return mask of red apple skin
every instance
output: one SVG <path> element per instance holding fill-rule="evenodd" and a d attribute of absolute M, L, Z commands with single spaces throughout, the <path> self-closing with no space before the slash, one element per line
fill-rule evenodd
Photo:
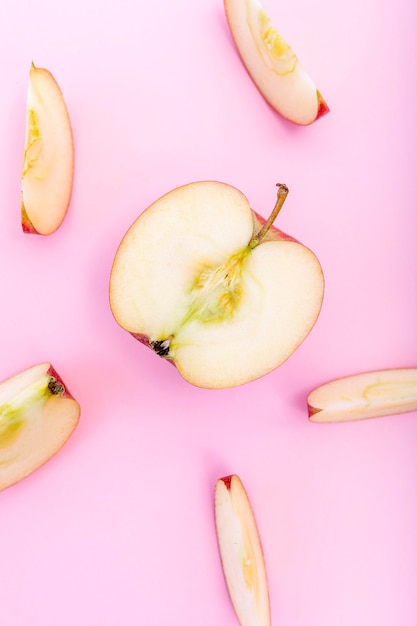
<path fill-rule="evenodd" d="M 23 204 L 22 203 L 21 212 L 21 224 L 22 230 L 24 234 L 40 234 L 34 227 L 27 214 L 25 209 L 24 208 Z"/>
<path fill-rule="evenodd" d="M 298 243 L 301 245 L 304 245 L 295 238 L 287 234 L 276 227 L 272 225 L 264 237 L 262 241 L 288 241 Z M 254 222 L 254 234 L 256 234 L 265 223 L 266 219 L 264 218 L 251 208 L 253 214 Z"/>
<path fill-rule="evenodd" d="M 316 117 L 307 123 L 306 124 L 302 124 L 291 119 L 285 116 L 276 109 L 274 105 L 265 95 L 258 87 L 257 88 L 261 95 L 274 112 L 279 114 L 286 120 L 292 124 L 295 124 L 299 126 L 310 126 L 330 112 L 330 108 L 327 104 L 320 92 L 317 89 L 318 108 Z"/>
<path fill-rule="evenodd" d="M 322 411 L 322 409 L 311 407 L 313 406 L 307 405 L 308 414 L 308 418 L 312 417 L 313 415 Z"/>
<path fill-rule="evenodd" d="M 320 92 L 318 90 L 317 92 L 317 96 L 319 104 L 317 116 L 314 121 L 316 121 L 331 111 L 329 107 L 323 98 Z"/>
<path fill-rule="evenodd" d="M 151 349 L 152 349 L 152 346 L 150 344 L 149 337 L 146 335 L 139 333 L 135 333 L 131 332 L 130 335 L 142 344 Z"/>
<path fill-rule="evenodd" d="M 61 393 L 61 397 L 66 398 L 73 400 L 75 400 L 75 399 L 68 389 L 61 377 L 52 365 L 50 365 L 50 367 L 47 372 L 47 375 L 50 376 L 55 379 L 55 380 L 57 384 L 62 386 L 63 391 Z"/>
<path fill-rule="evenodd" d="M 234 475 L 229 475 L 218 479 L 220 480 L 225 484 L 226 488 L 230 491 L 231 487 L 231 483 Z"/>

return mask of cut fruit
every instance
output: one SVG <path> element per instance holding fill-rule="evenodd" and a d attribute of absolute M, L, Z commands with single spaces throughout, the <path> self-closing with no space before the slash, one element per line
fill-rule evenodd
<path fill-rule="evenodd" d="M 73 139 L 70 121 L 66 105 L 61 91 L 53 76 L 48 70 L 31 65 L 26 108 L 26 133 L 21 188 L 22 192 L 21 207 L 21 218 L 22 228 L 25 233 L 33 233 L 47 235 L 55 231 L 63 221 L 69 206 L 73 186 L 74 154 Z"/>
<path fill-rule="evenodd" d="M 232 475 L 217 480 L 215 488 L 215 516 L 217 536 L 221 560 L 226 583 L 236 615 L 241 626 L 270 626 L 270 607 L 267 577 L 262 546 L 253 512 L 245 489 L 238 475 Z"/>
<path fill-rule="evenodd" d="M 32 367 L 8 379 L 0 384 L 0 491 L 14 484 L 27 476 L 43 464 L 61 448 L 70 436 L 78 423 L 80 412 L 79 404 L 72 398 L 61 379 L 50 363 L 46 362 Z"/>
<path fill-rule="evenodd" d="M 258 0 L 224 0 L 225 11 L 230 30 L 237 49 L 249 74 L 261 93 L 270 105 L 285 118 L 299 125 L 309 125 L 330 111 L 328 106 L 310 77 L 301 65 L 290 45 L 283 40 Z"/>
<path fill-rule="evenodd" d="M 417 409 L 417 368 L 398 368 L 361 373 L 337 379 L 322 385 L 310 392 L 307 399 L 309 418 L 311 422 L 340 422 L 367 419 L 409 412 Z"/>
<path fill-rule="evenodd" d="M 271 226 L 289 191 L 285 185 L 279 185 L 277 202 L 267 222 L 252 210 L 245 196 L 235 188 L 220 182 L 206 181 L 189 184 L 175 189 L 158 200 L 139 216 L 123 238 L 115 257 L 110 278 L 110 305 L 116 321 L 136 338 L 162 357 L 174 363 L 183 377 L 197 387 L 220 388 L 241 385 L 271 372 L 287 359 L 305 339 L 316 321 L 322 304 L 324 284 L 322 271 L 316 256 L 305 246 Z"/>

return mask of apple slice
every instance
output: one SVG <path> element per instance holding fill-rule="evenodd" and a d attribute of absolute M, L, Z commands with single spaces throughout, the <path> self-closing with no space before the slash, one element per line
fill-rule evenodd
<path fill-rule="evenodd" d="M 226 583 L 233 606 L 239 622 L 241 626 L 269 626 L 271 622 L 270 617 L 270 607 L 267 577 L 262 546 L 253 512 L 245 489 L 238 475 L 232 475 L 217 480 L 215 488 L 215 518 L 218 544 Z"/>
<path fill-rule="evenodd" d="M 74 154 L 72 131 L 68 111 L 61 90 L 49 70 L 35 67 L 33 63 L 30 72 L 26 109 L 26 133 L 21 188 L 22 195 L 21 204 L 21 218 L 22 228 L 25 233 L 50 234 L 60 226 L 66 214 L 70 202 L 73 184 Z"/>
<path fill-rule="evenodd" d="M 110 304 L 116 322 L 161 357 L 172 362 L 187 381 L 199 387 L 220 388 L 237 386 L 258 378 L 274 370 L 292 354 L 310 332 L 319 314 L 323 297 L 324 282 L 320 264 L 311 250 L 271 225 L 289 192 L 285 185 L 279 185 L 278 196 L 274 209 L 266 221 L 251 209 L 246 197 L 234 187 L 220 182 L 205 181 L 188 184 L 175 189 L 158 200 L 140 215 L 125 235 L 116 253 L 110 277 Z"/>
<path fill-rule="evenodd" d="M 336 379 L 320 386 L 310 392 L 307 399 L 309 418 L 311 422 L 338 422 L 367 419 L 408 412 L 417 410 L 417 368 L 399 368 L 367 372 Z"/>
<path fill-rule="evenodd" d="M 45 362 L 25 370 L 0 384 L 0 491 L 18 482 L 43 464 L 61 448 L 70 436 L 78 423 L 80 412 L 79 404 L 73 399 L 50 363 Z"/>
<path fill-rule="evenodd" d="M 225 11 L 230 30 L 237 49 L 249 74 L 261 93 L 270 105 L 285 118 L 299 125 L 308 125 L 329 112 L 329 108 L 310 77 L 304 69 L 289 44 L 283 40 L 258 0 L 224 0 Z"/>

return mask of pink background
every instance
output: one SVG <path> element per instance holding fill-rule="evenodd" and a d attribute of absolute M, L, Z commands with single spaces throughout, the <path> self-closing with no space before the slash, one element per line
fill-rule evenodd
<path fill-rule="evenodd" d="M 0 494 L 0 623 L 5 626 L 236 625 L 225 587 L 217 551 L 212 506 L 214 481 L 223 474 L 239 473 L 250 495 L 263 541 L 269 577 L 273 626 L 415 626 L 417 622 L 417 417 L 415 413 L 359 423 L 325 426 L 308 423 L 305 405 L 307 391 L 330 378 L 369 369 L 416 365 L 417 352 L 417 309 L 416 182 L 417 155 L 416 10 L 414 0 L 380 0 L 267 2 L 263 5 L 317 83 L 332 112 L 309 128 L 298 128 L 283 120 L 269 108 L 249 79 L 233 47 L 220 0 L 97 1 L 4 0 L 0 5 L 2 75 L 0 173 L 1 380 L 39 361 L 50 360 L 83 407 L 78 430 L 58 455 L 27 479 Z M 109 273 L 117 246 L 130 224 L 150 203 L 177 185 L 201 179 L 218 179 L 242 189 L 257 212 L 267 216 L 275 199 L 275 182 L 287 182 L 291 193 L 277 225 L 312 248 L 321 260 L 327 282 L 322 315 L 308 339 L 282 367 L 259 381 L 231 390 L 209 391 L 192 387 L 169 365 L 138 344 L 113 321 L 108 302 Z M 61 229 L 49 238 L 23 235 L 20 226 L 20 177 L 23 152 L 26 89 L 31 61 L 52 71 L 63 90 L 72 119 L 76 151 L 74 191 L 70 211 Z"/>

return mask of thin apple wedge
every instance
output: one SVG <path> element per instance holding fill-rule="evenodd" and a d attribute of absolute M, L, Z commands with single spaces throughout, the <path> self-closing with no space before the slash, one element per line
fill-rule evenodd
<path fill-rule="evenodd" d="M 79 404 L 72 398 L 61 379 L 49 362 L 45 362 L 25 370 L 1 383 L 0 388 L 0 491 L 20 481 L 46 462 L 64 445 L 77 425 L 80 414 Z"/>
<path fill-rule="evenodd" d="M 232 36 L 243 63 L 256 86 L 269 104 L 286 119 L 300 125 L 309 125 L 330 111 L 329 108 L 312 80 L 300 63 L 292 48 L 281 36 L 258 0 L 224 0 L 226 16 Z"/>
<path fill-rule="evenodd" d="M 48 70 L 31 65 L 26 107 L 26 132 L 21 187 L 21 223 L 24 232 L 46 235 L 53 233 L 62 223 L 69 207 L 73 187 L 74 153 L 73 138 L 69 114 L 61 91 L 55 79 Z"/>
<path fill-rule="evenodd" d="M 409 412 L 417 409 L 417 368 L 398 368 L 361 373 L 333 380 L 318 387 L 309 393 L 307 399 L 309 418 L 311 422 L 340 422 L 367 419 Z"/>
<path fill-rule="evenodd" d="M 218 545 L 226 583 L 233 606 L 240 626 L 270 626 L 270 608 L 268 584 L 262 546 L 252 508 L 243 484 L 237 474 L 218 479 L 215 486 L 215 517 Z"/>
<path fill-rule="evenodd" d="M 112 312 L 118 324 L 161 357 L 175 365 L 184 379 L 198 387 L 221 388 L 237 386 L 259 378 L 275 369 L 293 353 L 306 337 L 314 325 L 321 309 L 324 290 L 324 278 L 318 259 L 310 249 L 276 228 L 272 224 L 287 197 L 288 187 L 278 184 L 277 200 L 269 218 L 265 220 L 252 210 L 246 197 L 233 186 L 214 181 L 202 181 L 175 188 L 142 212 L 127 232 L 116 253 L 111 272 L 109 293 Z"/>

